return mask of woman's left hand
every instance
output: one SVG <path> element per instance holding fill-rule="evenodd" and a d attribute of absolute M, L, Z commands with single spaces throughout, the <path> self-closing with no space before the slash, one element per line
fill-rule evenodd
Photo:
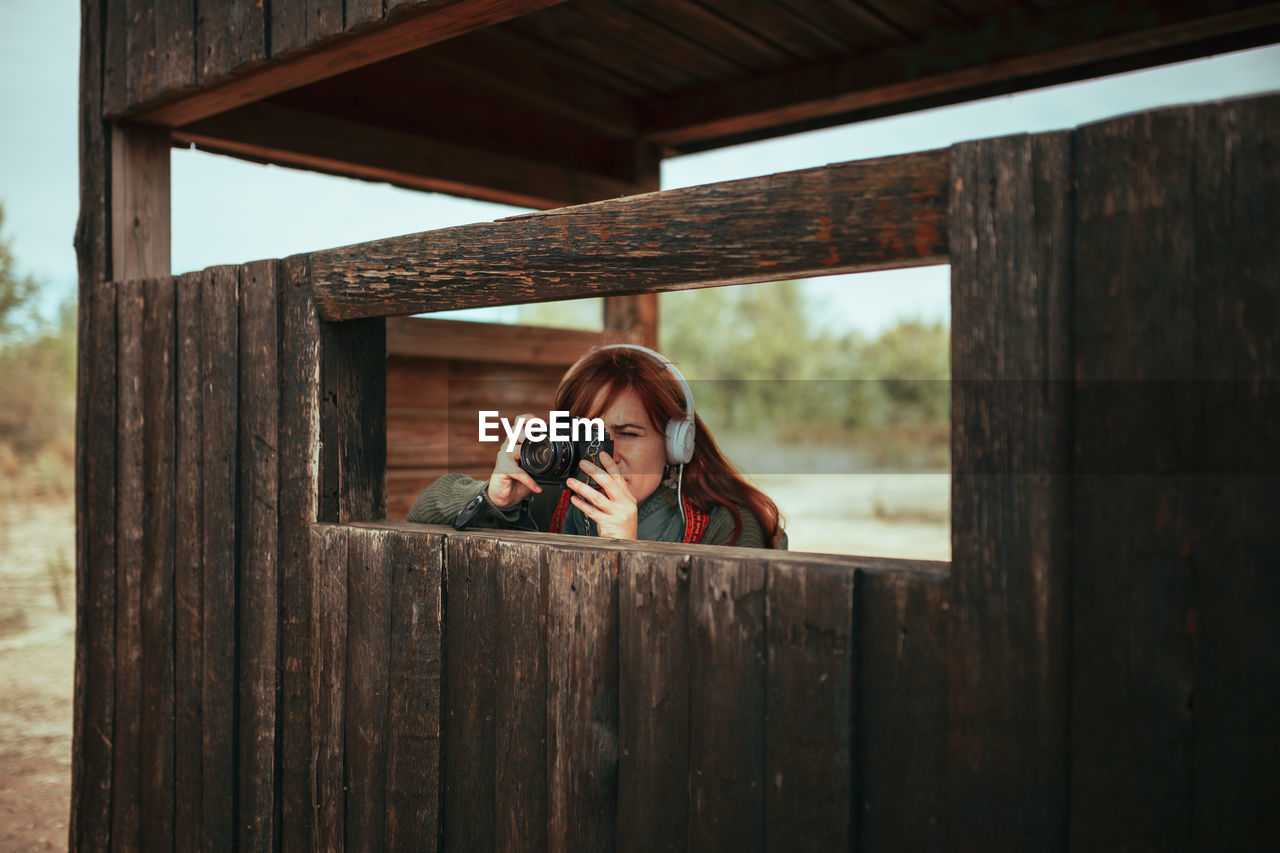
<path fill-rule="evenodd" d="M 570 502 L 596 523 L 600 536 L 621 539 L 633 540 L 637 539 L 638 519 L 638 510 L 636 501 L 614 460 L 606 453 L 602 452 L 599 456 L 603 469 L 584 459 L 580 464 L 581 469 L 601 486 L 603 491 L 599 490 L 576 478 L 569 478 L 565 484 L 575 493 Z"/>

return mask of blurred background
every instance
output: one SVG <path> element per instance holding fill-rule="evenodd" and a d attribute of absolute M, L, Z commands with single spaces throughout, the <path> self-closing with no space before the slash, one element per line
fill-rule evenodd
<path fill-rule="evenodd" d="M 660 303 L 660 345 L 693 381 L 699 412 L 737 463 L 780 504 L 795 550 L 949 560 L 949 270 L 934 267 L 663 294 Z M 74 623 L 74 532 L 75 258 L 71 243 L 77 214 L 78 4 L 69 0 L 0 0 L 6 24 L 0 32 L 0 428 L 0 851 L 65 848 L 69 790 Z M 944 146 L 966 139 L 1068 127 L 1156 106 L 1273 90 L 1280 82 L 1280 47 L 1271 47 L 682 157 L 663 164 L 663 189 Z M 174 273 L 491 219 L 522 212 L 516 208 L 241 162 L 192 150 L 172 153 Z M 456 319 L 599 330 L 603 323 L 598 299 L 440 314 Z"/>

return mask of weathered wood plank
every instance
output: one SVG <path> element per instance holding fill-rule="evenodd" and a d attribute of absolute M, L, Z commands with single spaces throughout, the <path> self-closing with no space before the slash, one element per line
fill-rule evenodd
<path fill-rule="evenodd" d="M 273 60 L 305 46 L 308 17 L 308 4 L 303 0 L 272 0 L 270 7 L 268 47 Z"/>
<path fill-rule="evenodd" d="M 949 658 L 949 846 L 960 850 L 999 846 L 1056 850 L 1066 845 L 1067 797 L 1069 536 L 1072 337 L 1070 137 L 1066 132 L 965 143 L 952 148 L 952 430 L 953 606 Z"/>
<path fill-rule="evenodd" d="M 176 284 L 176 397 L 174 577 L 175 685 L 174 782 L 174 846 L 176 850 L 198 850 L 202 834 L 203 736 L 202 732 L 203 642 L 203 551 L 202 390 L 202 295 L 209 277 L 204 273 L 189 273 L 178 277 Z"/>
<path fill-rule="evenodd" d="M 123 111 L 128 104 L 128 0 L 97 0 L 98 9 L 93 17 L 102 29 L 92 32 L 95 42 L 101 41 L 101 67 L 92 72 L 100 87 L 94 87 L 93 97 L 101 96 L 101 109 L 93 118 L 97 119 Z M 112 150 L 108 147 L 101 152 L 109 157 Z M 82 4 L 82 12 L 87 10 Z"/>
<path fill-rule="evenodd" d="M 276 755 L 279 608 L 278 478 L 279 474 L 278 437 L 279 399 L 277 273 L 274 261 L 260 261 L 240 267 L 239 310 L 239 481 L 236 505 L 239 515 L 238 618 L 236 636 L 239 698 L 237 810 L 239 850 L 271 851 L 277 828 L 276 788 L 279 771 Z"/>
<path fill-rule="evenodd" d="M 951 794 L 947 782 L 947 636 L 949 581 L 945 570 L 928 573 L 882 570 L 859 570 L 855 584 L 855 710 L 854 725 L 856 850 L 934 850 L 946 848 L 948 799 Z"/>
<path fill-rule="evenodd" d="M 611 552 L 567 546 L 545 549 L 548 566 L 547 618 L 547 751 L 548 771 L 547 844 L 552 849 L 613 850 L 616 841 L 618 636 L 617 607 L 617 556 Z"/>
<path fill-rule="evenodd" d="M 371 24 L 381 21 L 383 16 L 383 0 L 345 0 L 343 17 L 344 21 L 343 28 L 345 32 L 350 32 L 367 27 Z"/>
<path fill-rule="evenodd" d="M 125 14 L 127 18 L 125 84 L 127 104 L 143 103 L 153 98 L 158 90 L 157 67 L 155 4 L 154 0 L 125 0 Z"/>
<path fill-rule="evenodd" d="M 146 522 L 143 512 L 145 477 L 143 467 L 143 282 L 136 280 L 117 284 L 117 441 L 116 586 L 115 714 L 112 748 L 113 763 L 111 844 L 114 850 L 137 850 L 140 844 L 140 728 L 142 681 L 141 583 Z"/>
<path fill-rule="evenodd" d="M 101 118 L 104 111 L 104 4 L 98 0 L 82 0 L 79 78 L 79 215 L 74 236 L 78 275 L 75 477 L 76 481 L 76 639 L 70 808 L 67 849 L 108 850 L 111 844 L 115 659 L 116 563 L 117 310 L 115 286 L 106 284 L 111 272 L 110 137 Z"/>
<path fill-rule="evenodd" d="M 320 331 L 323 387 L 321 417 L 321 519 L 327 521 L 371 520 L 385 517 L 386 414 L 385 409 L 386 371 L 386 322 L 380 318 L 352 323 L 322 324 Z"/>
<path fill-rule="evenodd" d="M 592 296 L 608 296 L 946 262 L 946 203 L 949 172 L 947 151 L 931 151 L 683 189 L 532 214 L 489 224 L 464 226 L 328 250 L 311 255 L 316 304 L 321 316 L 328 320 Z"/>
<path fill-rule="evenodd" d="M 134 124 L 113 123 L 111 130 L 111 237 L 112 279 L 119 281 L 170 274 L 170 134 L 166 128 Z"/>
<path fill-rule="evenodd" d="M 78 374 L 84 379 L 78 383 L 77 430 L 77 615 L 72 799 L 68 849 L 108 850 L 112 823 L 113 733 L 115 710 L 116 594 L 117 325 L 116 286 L 82 279 L 80 297 Z"/>
<path fill-rule="evenodd" d="M 495 756 L 494 779 L 495 811 L 495 839 L 498 849 L 546 850 L 548 827 L 548 584 L 547 565 L 540 548 L 524 543 L 500 545 L 492 568 L 496 571 L 497 597 L 494 630 L 500 637 L 495 656 Z"/>
<path fill-rule="evenodd" d="M 202 849 L 232 849 L 235 843 L 235 753 L 237 597 L 237 484 L 239 404 L 239 272 L 233 265 L 208 269 L 201 305 L 202 328 L 201 347 L 202 506 L 203 620 L 202 669 L 203 780 Z"/>
<path fill-rule="evenodd" d="M 500 4 L 487 0 L 447 0 L 443 2 L 424 2 L 404 11 L 386 25 L 355 36 L 331 39 L 331 43 L 315 50 L 297 51 L 294 55 L 234 77 L 225 76 L 231 68 L 230 45 L 224 38 L 229 31 L 229 20 L 223 24 L 225 28 L 220 34 L 213 14 L 231 10 L 223 4 L 199 3 L 198 36 L 200 93 L 150 109 L 142 120 L 172 127 L 185 124 L 274 95 L 312 81 L 351 70 L 549 6 L 563 0 L 509 0 Z M 306 47 L 314 47 L 327 40 L 329 27 L 335 35 L 342 29 L 342 4 L 336 0 L 307 0 Z M 224 78 L 216 85 L 211 85 L 218 76 Z"/>
<path fill-rule="evenodd" d="M 232 48 L 230 64 L 221 76 L 225 76 L 227 72 L 243 74 L 246 68 L 262 62 L 267 58 L 266 45 L 266 25 L 264 4 L 263 0 L 229 0 L 231 8 Z"/>
<path fill-rule="evenodd" d="M 445 546 L 446 597 L 445 601 L 444 674 L 441 731 L 441 793 L 442 849 L 495 849 L 496 835 L 495 815 L 496 663 L 498 638 L 490 630 L 499 607 L 496 577 L 497 544 L 493 539 L 447 536 Z"/>
<path fill-rule="evenodd" d="M 840 569 L 825 571 L 773 561 L 768 568 L 766 607 L 767 650 L 766 745 L 766 844 L 770 849 L 807 850 L 853 849 L 854 810 L 852 761 L 853 687 L 853 573 Z"/>
<path fill-rule="evenodd" d="M 387 739 L 386 846 L 389 851 L 434 851 L 437 847 L 440 811 L 441 636 L 444 538 L 440 536 L 410 536 L 387 534 L 391 570 L 390 683 Z M 536 744 L 540 733 L 535 733 L 532 743 Z"/>
<path fill-rule="evenodd" d="M 689 847 L 706 849 L 763 850 L 765 845 L 765 734 L 766 694 L 765 597 L 766 575 L 764 564 L 699 555 L 692 559 L 690 570 L 690 705 L 689 716 L 690 766 Z"/>
<path fill-rule="evenodd" d="M 196 3 L 196 78 L 201 90 L 190 97 L 201 98 L 214 81 L 226 78 L 234 72 L 240 72 L 266 58 L 265 41 L 267 32 L 263 4 L 257 0 L 227 0 L 224 3 Z M 170 124 L 164 121 L 156 121 L 160 124 Z"/>
<path fill-rule="evenodd" d="M 1190 633 L 1195 590 L 1187 533 L 1194 529 L 1195 478 L 1189 474 L 1195 427 L 1185 394 L 1197 369 L 1195 246 L 1195 199 L 1188 164 L 1195 157 L 1190 110 L 1172 110 L 1123 118 L 1079 129 L 1076 134 L 1075 376 L 1076 388 L 1073 602 L 1070 825 L 1072 847 L 1187 849 L 1192 841 L 1194 637 Z"/>
<path fill-rule="evenodd" d="M 386 811 L 386 745 L 390 659 L 391 593 L 392 569 L 388 553 L 390 542 L 387 533 L 375 530 L 352 530 L 348 535 L 348 613 L 344 755 L 346 788 L 346 845 L 348 849 L 385 850 Z"/>
<path fill-rule="evenodd" d="M 347 605 L 348 537 L 346 529 L 327 525 L 314 525 L 310 533 L 310 558 L 313 569 L 310 673 L 312 750 L 311 771 L 312 785 L 311 800 L 314 810 L 314 849 L 329 852 L 345 850 L 344 750 L 346 659 L 348 613 Z"/>
<path fill-rule="evenodd" d="M 172 93 L 194 86 L 196 81 L 196 13 L 194 0 L 157 0 L 154 5 L 154 15 L 156 38 L 156 93 Z"/>
<path fill-rule="evenodd" d="M 1270 237 L 1280 220 L 1280 98 L 1272 96 L 1197 109 L 1194 141 L 1196 162 L 1215 165 L 1194 172 L 1197 353 L 1197 378 L 1206 380 L 1200 414 L 1195 530 L 1179 532 L 1193 549 L 1194 635 L 1194 808 L 1191 847 L 1201 849 L 1263 849 L 1280 836 L 1280 817 L 1270 806 L 1280 795 L 1280 744 L 1273 734 L 1280 730 L 1280 631 L 1274 617 L 1280 586 L 1274 558 L 1280 551 L 1280 457 L 1273 437 L 1280 433 L 1280 342 L 1273 320 L 1280 312 L 1275 282 L 1280 279 L 1280 244 Z"/>
<path fill-rule="evenodd" d="M 304 258 L 294 256 L 281 261 L 278 287 L 280 396 L 279 433 L 279 497 L 281 692 L 281 849 L 287 853 L 312 850 L 313 809 L 310 805 L 311 770 L 310 655 L 314 571 L 309 557 L 310 525 L 318 519 L 320 374 L 319 325 L 310 298 Z"/>
<path fill-rule="evenodd" d="M 634 851 L 687 850 L 689 823 L 689 676 L 689 561 L 687 556 L 626 553 L 619 555 L 619 765 L 617 832 L 618 849 Z"/>
<path fill-rule="evenodd" d="M 175 682 L 175 580 L 174 576 L 175 492 L 175 278 L 167 277 L 146 280 L 143 290 L 142 391 L 142 458 L 144 478 L 142 517 L 144 526 L 140 600 L 141 679 L 140 757 L 141 850 L 170 848 L 174 834 Z"/>

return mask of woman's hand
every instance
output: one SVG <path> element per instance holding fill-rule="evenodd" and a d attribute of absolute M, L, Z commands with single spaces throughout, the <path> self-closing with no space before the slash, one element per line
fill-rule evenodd
<path fill-rule="evenodd" d="M 500 509 L 509 509 L 520 503 L 531 493 L 542 493 L 542 487 L 525 471 L 519 465 L 521 446 L 524 441 L 524 432 L 522 426 L 512 451 L 506 451 L 505 443 L 501 444 L 495 460 L 495 465 L 489 479 L 487 497 L 494 506 Z M 532 415 L 521 415 L 526 421 Z"/>
<path fill-rule="evenodd" d="M 580 464 L 581 469 L 603 487 L 601 491 L 575 478 L 569 478 L 565 484 L 575 493 L 570 502 L 597 524 L 600 536 L 621 539 L 633 540 L 637 539 L 638 519 L 638 510 L 636 501 L 612 457 L 602 451 L 599 457 L 604 467 L 599 467 L 584 459 Z"/>

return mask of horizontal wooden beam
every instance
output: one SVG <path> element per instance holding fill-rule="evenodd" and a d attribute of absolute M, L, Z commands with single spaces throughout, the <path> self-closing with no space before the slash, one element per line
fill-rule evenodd
<path fill-rule="evenodd" d="M 956 93 L 955 100 L 1042 85 L 1044 75 L 1058 74 L 1057 83 L 1089 76 L 1091 67 L 1133 56 L 1137 68 L 1142 57 L 1167 49 L 1280 26 L 1280 3 L 1225 2 L 1210 14 L 1203 3 L 1117 4 L 1107 1 L 1035 15 L 1016 8 L 1010 16 L 991 20 L 977 29 L 936 32 L 917 44 L 869 55 L 851 56 L 671 97 L 654 99 L 647 105 L 643 136 L 685 152 L 746 139 L 775 135 L 788 126 L 825 119 L 849 121 L 866 114 L 882 114 L 915 107 L 922 100 Z"/>
<path fill-rule="evenodd" d="M 549 365 L 567 367 L 592 347 L 611 342 L 639 342 L 638 335 L 625 332 L 595 332 L 586 330 L 519 326 L 414 317 L 392 317 L 387 320 L 387 355 L 402 357 L 511 363 L 526 365 Z"/>
<path fill-rule="evenodd" d="M 325 321 L 409 314 L 459 308 L 653 292 L 945 263 L 949 156 L 944 149 L 636 196 L 332 249 L 310 255 L 314 302 Z"/>
<path fill-rule="evenodd" d="M 173 130 L 173 140 L 205 149 L 274 163 L 389 183 L 409 188 L 441 192 L 538 209 L 595 201 L 647 190 L 648 184 L 633 184 L 610 177 L 521 157 L 464 146 L 294 108 L 265 103 L 251 105 Z"/>
<path fill-rule="evenodd" d="M 307 84 L 555 5 L 564 0 L 433 0 L 385 23 L 340 36 L 316 48 L 308 48 L 291 55 L 258 64 L 221 82 L 174 99 L 170 93 L 167 101 L 151 105 L 131 105 L 141 121 L 173 127 L 190 123 Z"/>

